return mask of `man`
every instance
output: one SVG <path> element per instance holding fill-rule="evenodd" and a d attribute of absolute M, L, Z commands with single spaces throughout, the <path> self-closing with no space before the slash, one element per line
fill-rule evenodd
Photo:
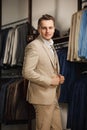
<path fill-rule="evenodd" d="M 55 52 L 51 47 L 53 44 L 53 40 L 51 39 L 53 36 L 55 29 L 55 21 L 53 17 L 47 14 L 44 14 L 38 21 L 38 29 L 39 35 L 35 40 L 28 44 L 25 50 L 25 54 L 23 66 L 23 77 L 29 80 L 29 84 L 27 92 L 27 100 L 34 106 L 36 114 L 36 130 L 62 130 L 61 118 L 60 113 L 60 109 L 58 103 L 58 97 L 56 96 L 59 96 L 60 84 L 62 84 L 64 82 L 64 78 L 63 76 L 59 74 L 59 66 L 57 54 Z"/>

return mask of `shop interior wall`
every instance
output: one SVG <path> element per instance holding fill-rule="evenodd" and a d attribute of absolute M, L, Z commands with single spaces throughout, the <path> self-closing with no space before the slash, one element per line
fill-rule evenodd
<path fill-rule="evenodd" d="M 32 24 L 37 30 L 37 21 L 39 17 L 43 14 L 50 14 L 54 16 L 56 21 L 56 28 L 59 29 L 61 33 L 62 33 L 68 30 L 70 26 L 71 22 L 71 17 L 73 13 L 77 11 L 77 0 L 50 0 L 52 1 L 48 0 L 32 0 Z M 28 0 L 2 0 L 2 25 L 19 20 L 25 18 L 29 17 L 28 16 Z"/>

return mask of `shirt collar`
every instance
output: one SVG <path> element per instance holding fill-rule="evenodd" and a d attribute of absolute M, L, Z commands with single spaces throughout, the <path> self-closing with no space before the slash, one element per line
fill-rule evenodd
<path fill-rule="evenodd" d="M 49 46 L 54 44 L 52 43 L 54 43 L 52 39 L 48 40 L 50 41 L 44 39 L 44 38 L 41 37 L 41 38 L 48 47 L 51 47 Z"/>

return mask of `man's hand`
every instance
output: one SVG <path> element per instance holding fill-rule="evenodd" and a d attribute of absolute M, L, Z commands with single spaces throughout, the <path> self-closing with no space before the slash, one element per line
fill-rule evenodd
<path fill-rule="evenodd" d="M 65 79 L 63 75 L 59 74 L 60 75 L 54 75 L 56 76 L 52 77 L 52 80 L 51 85 L 54 86 L 61 84 L 63 84 Z"/>
<path fill-rule="evenodd" d="M 60 84 L 63 84 L 65 79 L 63 75 L 60 74 L 58 75 L 60 79 Z"/>
<path fill-rule="evenodd" d="M 52 81 L 51 84 L 52 86 L 56 86 L 60 84 L 60 80 L 59 76 L 55 75 L 56 76 L 52 77 Z"/>

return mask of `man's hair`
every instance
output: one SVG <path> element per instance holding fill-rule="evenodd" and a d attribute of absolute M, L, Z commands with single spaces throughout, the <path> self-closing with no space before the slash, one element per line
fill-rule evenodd
<path fill-rule="evenodd" d="M 38 23 L 38 29 L 40 27 L 41 23 L 41 21 L 46 20 L 52 20 L 54 23 L 54 27 L 55 25 L 55 21 L 54 17 L 48 14 L 44 14 L 44 16 L 43 14 L 41 18 L 39 18 Z"/>

